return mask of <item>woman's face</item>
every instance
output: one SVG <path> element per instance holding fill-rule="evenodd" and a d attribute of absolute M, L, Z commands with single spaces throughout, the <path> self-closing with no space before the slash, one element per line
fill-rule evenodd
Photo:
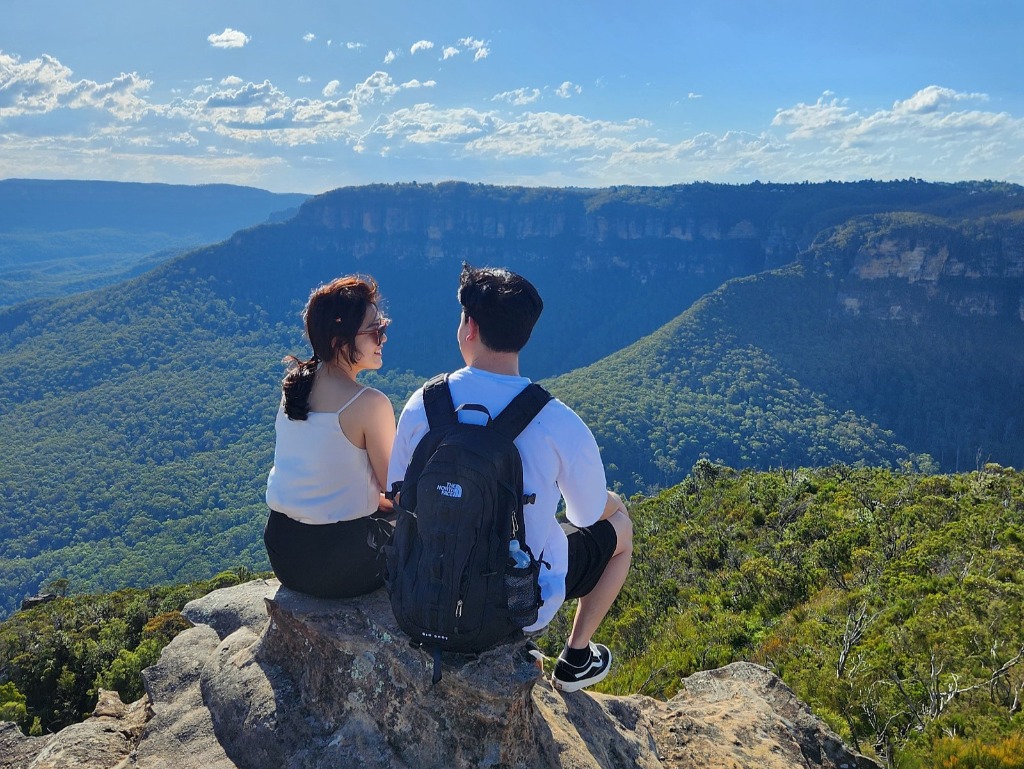
<path fill-rule="evenodd" d="M 387 336 L 384 330 L 389 322 L 379 311 L 376 306 L 370 305 L 367 310 L 362 323 L 355 337 L 355 351 L 357 360 L 352 366 L 356 371 L 365 370 L 376 370 L 381 368 L 383 364 L 382 353 L 383 344 L 387 341 Z"/>

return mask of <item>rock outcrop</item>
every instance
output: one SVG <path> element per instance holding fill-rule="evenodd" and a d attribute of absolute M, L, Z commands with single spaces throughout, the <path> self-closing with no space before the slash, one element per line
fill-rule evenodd
<path fill-rule="evenodd" d="M 383 591 L 352 601 L 318 601 L 279 587 L 277 582 L 259 580 L 213 593 L 186 606 L 185 615 L 196 625 L 173 639 L 157 664 L 143 672 L 148 696 L 129 707 L 107 694 L 91 719 L 52 736 L 27 739 L 9 724 L 0 729 L 0 769 L 76 767 L 130 769 L 257 769 L 345 767 L 372 769 L 601 767 L 686 768 L 724 767 L 866 769 L 877 765 L 851 751 L 775 676 L 763 668 L 742 662 L 685 679 L 683 692 L 666 703 L 641 696 L 617 697 L 585 692 L 562 695 L 545 682 L 523 644 L 508 645 L 475 658 L 445 656 L 442 682 L 432 687 L 430 656 L 409 646 L 398 631 Z"/>
<path fill-rule="evenodd" d="M 146 698 L 126 706 L 115 692 L 101 690 L 93 715 L 84 722 L 67 727 L 56 734 L 37 737 L 25 737 L 14 723 L 0 722 L 0 769 L 109 769 L 128 766 L 129 755 L 138 743 L 150 714 Z"/>

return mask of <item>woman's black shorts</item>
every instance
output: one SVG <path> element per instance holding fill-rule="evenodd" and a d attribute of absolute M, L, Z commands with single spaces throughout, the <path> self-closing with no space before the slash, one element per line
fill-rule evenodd
<path fill-rule="evenodd" d="M 383 584 L 384 560 L 381 548 L 387 541 L 393 529 L 392 525 L 377 515 L 325 525 L 313 525 L 300 522 L 272 509 L 264 531 L 264 541 L 270 562 L 275 574 L 284 586 L 306 594 L 322 598 L 349 598 L 372 592 Z"/>

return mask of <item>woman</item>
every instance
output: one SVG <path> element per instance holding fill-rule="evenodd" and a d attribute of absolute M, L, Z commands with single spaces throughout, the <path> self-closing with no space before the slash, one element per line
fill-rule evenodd
<path fill-rule="evenodd" d="M 371 592 L 383 583 L 379 548 L 389 535 L 392 527 L 377 514 L 381 506 L 391 507 L 382 497 L 396 427 L 393 407 L 385 395 L 356 381 L 360 371 L 380 369 L 388 321 L 380 311 L 378 287 L 371 277 L 347 276 L 313 290 L 303 313 L 306 334 L 314 353 L 306 362 L 291 355 L 284 360 L 290 367 L 283 381 L 283 397 L 276 419 L 276 443 L 274 465 L 269 474 L 266 497 L 271 513 L 265 529 L 264 539 L 270 562 L 283 586 L 325 599 L 351 597 Z"/>

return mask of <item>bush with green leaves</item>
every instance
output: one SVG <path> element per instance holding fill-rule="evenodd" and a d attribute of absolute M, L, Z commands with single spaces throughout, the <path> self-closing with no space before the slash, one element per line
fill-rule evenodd
<path fill-rule="evenodd" d="M 894 766 L 939 766 L 951 756 L 973 755 L 971 745 L 1015 745 L 1024 726 L 1024 473 L 991 464 L 973 473 L 947 476 L 840 466 L 813 470 L 737 471 L 702 460 L 685 482 L 650 499 L 635 499 L 632 510 L 635 532 L 633 568 L 620 596 L 597 636 L 616 650 L 617 661 L 603 687 L 605 691 L 669 697 L 679 690 L 683 676 L 739 660 L 755 661 L 774 671 L 851 745 Z M 551 652 L 564 636 L 568 606 L 546 639 Z M 977 766 L 1014 767 L 1018 764 L 989 756 Z"/>
<path fill-rule="evenodd" d="M 178 633 L 192 625 L 179 613 L 184 604 L 213 590 L 246 581 L 255 575 L 246 568 L 238 568 L 207 580 L 171 587 L 127 589 L 105 594 L 66 596 L 17 613 L 0 624 L 0 720 L 14 721 L 25 731 L 55 731 L 81 720 L 95 709 L 99 688 L 116 690 L 124 702 L 131 702 L 144 695 L 140 671 L 156 662 L 162 649 Z"/>

